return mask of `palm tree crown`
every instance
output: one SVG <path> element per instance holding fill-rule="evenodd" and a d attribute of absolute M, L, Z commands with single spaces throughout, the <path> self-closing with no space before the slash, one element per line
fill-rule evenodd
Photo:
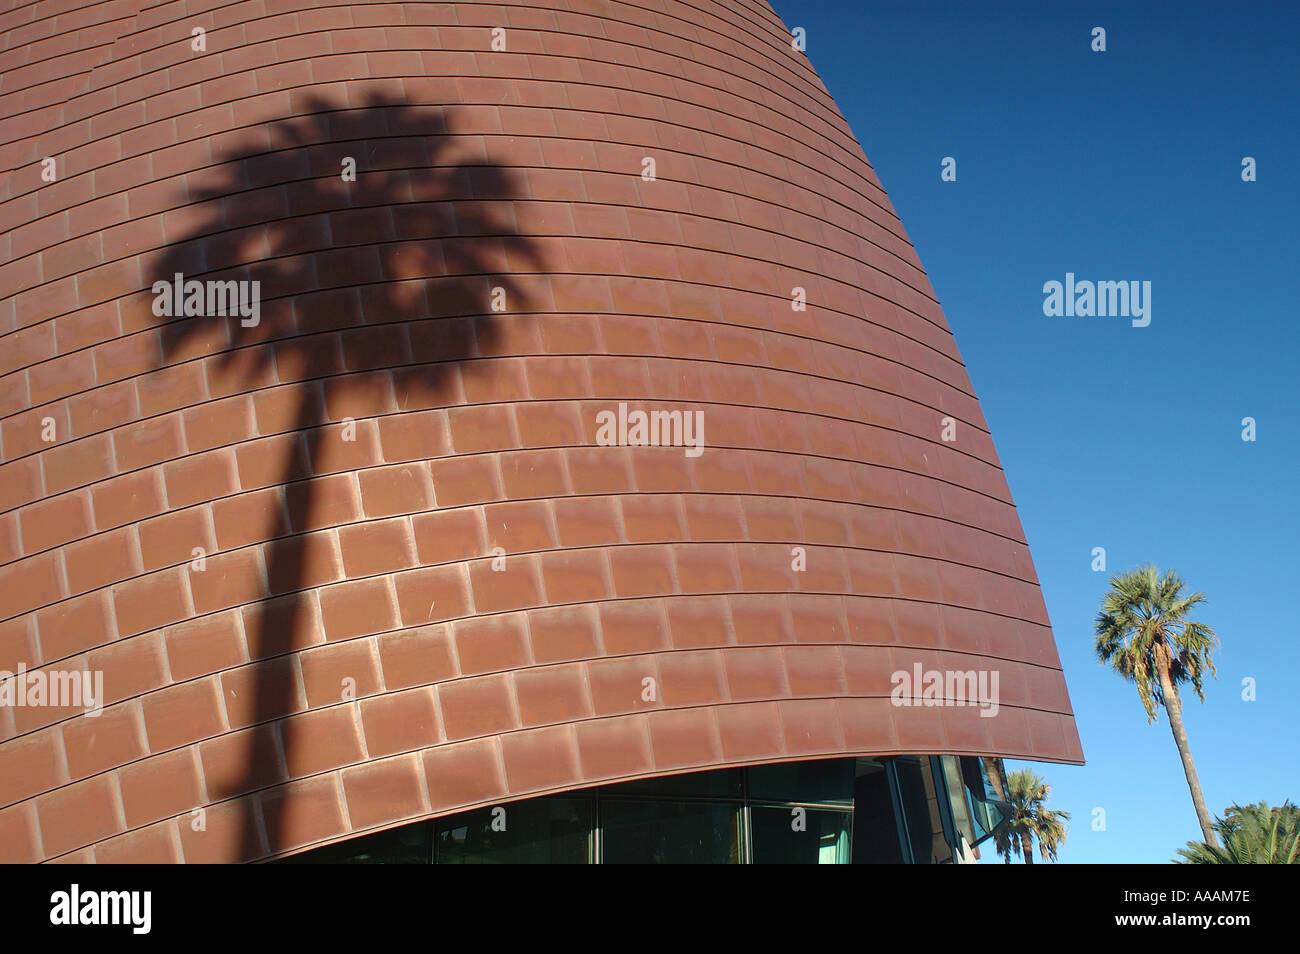
<path fill-rule="evenodd" d="M 1254 803 L 1244 806 L 1234 804 L 1227 809 L 1223 817 L 1215 821 L 1214 827 L 1224 842 L 1222 847 L 1204 842 L 1189 842 L 1185 848 L 1177 850 L 1181 860 L 1175 858 L 1175 863 L 1186 864 L 1300 864 L 1300 809 L 1288 800 L 1280 806 L 1270 808 L 1267 802 Z"/>
<path fill-rule="evenodd" d="M 1113 577 L 1096 620 L 1096 650 L 1100 660 L 1113 666 L 1126 680 L 1135 681 L 1150 723 L 1155 720 L 1155 705 L 1165 706 L 1167 689 L 1160 674 L 1166 670 L 1173 687 L 1189 681 L 1200 699 L 1204 701 L 1202 678 L 1206 669 L 1215 674 L 1210 652 L 1218 647 L 1218 638 L 1209 626 L 1188 619 L 1189 611 L 1208 600 L 1204 593 L 1183 594 L 1184 580 L 1172 569 L 1159 578 L 1155 566 L 1149 565 Z"/>
<path fill-rule="evenodd" d="M 1030 769 L 1022 769 L 1008 775 L 1008 793 L 1011 812 L 1009 820 L 995 831 L 995 847 L 1009 864 L 1013 853 L 1023 855 L 1026 864 L 1032 864 L 1033 841 L 1037 838 L 1040 854 L 1044 861 L 1056 861 L 1059 846 L 1066 838 L 1069 813 L 1046 809 L 1046 803 L 1050 795 L 1050 786 Z"/>

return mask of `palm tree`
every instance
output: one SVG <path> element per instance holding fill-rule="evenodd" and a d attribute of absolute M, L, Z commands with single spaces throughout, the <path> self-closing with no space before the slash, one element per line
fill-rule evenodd
<path fill-rule="evenodd" d="M 1113 577 L 1096 620 L 1096 652 L 1101 662 L 1110 664 L 1125 679 L 1135 682 L 1150 725 L 1154 721 L 1156 704 L 1165 707 L 1206 844 L 1217 845 L 1212 824 L 1189 749 L 1177 685 L 1189 682 L 1203 703 L 1202 677 L 1206 669 L 1216 674 L 1209 652 L 1218 646 L 1218 638 L 1211 628 L 1188 618 L 1190 610 L 1208 600 L 1203 593 L 1184 594 L 1182 578 L 1172 569 L 1160 577 L 1152 564 Z"/>
<path fill-rule="evenodd" d="M 1010 863 L 1012 854 L 1022 854 L 1025 864 L 1033 864 L 1033 844 L 1037 838 L 1040 854 L 1044 861 L 1056 861 L 1059 845 L 1066 839 L 1069 812 L 1046 809 L 1046 803 L 1050 795 L 1050 786 L 1030 769 L 1022 769 L 1008 775 L 1008 799 L 1011 809 L 1009 819 L 995 830 L 995 847 L 1006 863 Z"/>
<path fill-rule="evenodd" d="M 1300 864 L 1300 809 L 1288 800 L 1280 806 L 1270 808 L 1267 802 L 1254 803 L 1244 806 L 1232 804 L 1214 826 L 1224 843 L 1223 847 L 1203 842 L 1188 842 L 1187 847 L 1177 850 L 1182 860 L 1174 859 L 1178 864 Z"/>

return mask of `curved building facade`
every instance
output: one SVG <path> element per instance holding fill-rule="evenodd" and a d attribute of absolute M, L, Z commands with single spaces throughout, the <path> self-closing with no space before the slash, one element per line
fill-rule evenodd
<path fill-rule="evenodd" d="M 952 796 L 996 756 L 1079 763 L 1082 754 L 1052 633 L 1019 520 L 967 373 L 924 271 L 870 164 L 791 34 L 763 0 L 533 0 L 517 3 L 45 0 L 0 13 L 0 232 L 0 678 L 0 861 L 237 861 L 279 858 L 391 831 L 466 853 L 464 829 L 431 821 L 516 805 L 617 786 L 709 786 L 745 823 L 720 860 L 756 860 L 764 809 L 818 802 L 771 781 L 782 764 L 813 763 L 863 778 L 921 755 Z M 628 816 L 617 806 L 587 820 L 588 840 Z M 830 821 L 817 856 L 848 857 Z"/>

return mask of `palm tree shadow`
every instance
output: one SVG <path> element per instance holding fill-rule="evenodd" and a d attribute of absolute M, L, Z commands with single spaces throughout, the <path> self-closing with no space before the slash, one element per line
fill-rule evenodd
<path fill-rule="evenodd" d="M 454 138 L 454 107 L 413 106 L 398 99 L 374 95 L 358 108 L 315 97 L 290 118 L 251 128 L 245 140 L 191 180 L 187 207 L 171 214 L 181 233 L 152 264 L 153 279 L 257 282 L 260 314 L 174 317 L 162 327 L 164 367 L 212 354 L 209 375 L 224 395 L 293 383 L 273 420 L 283 434 L 277 485 L 285 487 L 285 514 L 270 517 L 263 533 L 269 593 L 245 619 L 250 662 L 260 661 L 253 699 L 242 702 L 244 720 L 259 728 L 249 735 L 242 775 L 208 780 L 210 802 L 233 798 L 268 786 L 275 758 L 273 725 L 280 728 L 286 772 L 293 763 L 293 722 L 284 718 L 297 709 L 297 687 L 289 662 L 314 620 L 308 614 L 308 557 L 300 533 L 313 526 L 317 472 L 336 435 L 325 427 L 368 403 L 366 391 L 380 385 L 366 370 L 405 366 L 395 373 L 397 407 L 427 407 L 457 403 L 456 365 L 492 353 L 500 334 L 502 292 L 512 312 L 528 311 L 526 295 L 510 275 L 541 262 L 533 242 L 516 230 L 512 201 L 518 190 L 513 172 L 467 151 L 478 141 Z M 239 857 L 248 860 L 287 849 L 284 800 L 242 798 Z M 263 801 L 260 824 L 254 802 Z"/>

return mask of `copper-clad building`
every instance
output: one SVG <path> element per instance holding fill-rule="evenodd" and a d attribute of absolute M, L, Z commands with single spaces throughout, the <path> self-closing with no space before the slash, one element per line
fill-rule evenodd
<path fill-rule="evenodd" d="M 870 164 L 789 31 L 763 0 L 552 0 L 516 3 L 44 0 L 0 12 L 0 167 L 0 669 L 9 693 L 0 709 L 0 861 L 248 861 L 297 855 L 455 860 L 949 860 L 997 824 L 1001 757 L 1080 763 L 1083 758 L 1052 633 L 1016 510 L 961 358 L 926 275 Z M 100 682 L 102 699 L 58 696 Z M 816 824 L 785 826 L 802 804 Z"/>

